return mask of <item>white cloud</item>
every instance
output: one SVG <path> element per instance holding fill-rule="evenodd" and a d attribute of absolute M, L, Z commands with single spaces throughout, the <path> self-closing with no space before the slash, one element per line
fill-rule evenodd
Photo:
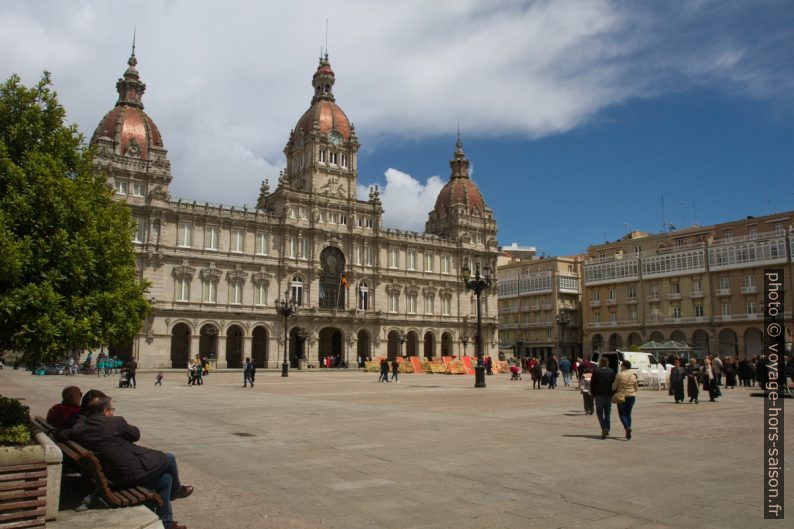
<path fill-rule="evenodd" d="M 791 47 L 775 31 L 749 37 L 736 30 L 743 22 L 742 4 L 703 2 L 670 7 L 602 0 L 478 2 L 474 0 L 375 2 L 360 0 L 341 2 L 235 0 L 226 3 L 180 0 L 141 2 L 11 0 L 0 4 L 0 78 L 18 72 L 31 85 L 43 69 L 50 70 L 69 115 L 89 137 L 102 115 L 116 103 L 115 81 L 124 71 L 133 29 L 137 27 L 139 70 L 147 88 L 143 103 L 161 130 L 174 173 L 172 193 L 183 198 L 237 204 L 254 203 L 262 177 L 275 181 L 284 163 L 282 149 L 292 128 L 310 103 L 311 78 L 324 36 L 325 18 L 330 19 L 329 43 L 337 100 L 354 123 L 363 145 L 362 155 L 389 142 L 452 133 L 459 120 L 469 142 L 479 136 L 523 135 L 532 138 L 566 131 L 581 125 L 606 106 L 706 83 L 763 97 L 773 93 L 794 93 L 790 64 L 774 59 Z M 434 182 L 413 186 L 396 181 L 387 185 L 406 194 L 387 208 L 387 214 L 422 195 Z"/>
<path fill-rule="evenodd" d="M 438 176 L 430 176 L 424 184 L 410 175 L 390 167 L 384 174 L 386 182 L 385 186 L 380 189 L 380 197 L 384 209 L 383 222 L 385 227 L 419 232 L 423 232 L 430 211 L 434 208 L 436 199 L 445 182 Z M 358 184 L 357 195 L 360 200 L 368 200 L 370 185 Z"/>

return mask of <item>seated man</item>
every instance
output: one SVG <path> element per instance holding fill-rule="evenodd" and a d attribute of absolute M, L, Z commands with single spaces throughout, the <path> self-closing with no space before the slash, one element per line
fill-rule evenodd
<path fill-rule="evenodd" d="M 81 390 L 75 386 L 68 386 L 62 390 L 62 402 L 51 407 L 46 416 L 46 421 L 56 428 L 63 428 L 67 427 L 72 416 L 79 412 L 82 395 Z"/>
<path fill-rule="evenodd" d="M 87 403 L 88 418 L 71 428 L 58 433 L 59 438 L 73 440 L 95 453 L 101 464 L 104 473 L 115 487 L 146 486 L 160 495 L 164 503 L 158 514 L 166 529 L 185 529 L 185 526 L 174 521 L 172 515 L 171 500 L 189 496 L 193 491 L 193 487 L 180 485 L 177 466 L 174 455 L 135 445 L 141 436 L 138 428 L 129 424 L 121 417 L 115 417 L 112 399 L 102 393 Z"/>

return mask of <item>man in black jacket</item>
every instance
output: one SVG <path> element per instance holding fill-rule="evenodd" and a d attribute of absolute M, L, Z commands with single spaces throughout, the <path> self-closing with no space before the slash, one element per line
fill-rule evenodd
<path fill-rule="evenodd" d="M 172 454 L 146 448 L 133 444 L 140 439 L 140 432 L 138 428 L 129 424 L 121 417 L 115 417 L 112 399 L 103 393 L 87 404 L 88 418 L 69 429 L 61 431 L 56 435 L 60 438 L 73 440 L 95 453 L 101 464 L 103 472 L 114 486 L 124 488 L 134 486 L 144 486 L 158 493 L 164 502 L 164 506 L 158 513 L 166 529 L 185 529 L 185 526 L 173 521 L 170 500 L 189 496 L 193 491 L 193 487 L 180 485 L 176 461 Z"/>
<path fill-rule="evenodd" d="M 595 401 L 596 413 L 602 430 L 601 437 L 603 440 L 608 436 L 610 428 L 611 410 L 612 385 L 616 375 L 615 371 L 608 367 L 608 358 L 602 355 L 599 361 L 598 366 L 593 369 L 590 385 L 591 393 Z"/>

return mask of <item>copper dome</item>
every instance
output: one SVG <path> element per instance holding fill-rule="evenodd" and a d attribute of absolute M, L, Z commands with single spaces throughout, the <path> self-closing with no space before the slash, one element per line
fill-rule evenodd
<path fill-rule="evenodd" d="M 312 78 L 312 84 L 314 88 L 314 95 L 311 102 L 311 106 L 300 118 L 294 130 L 296 134 L 308 135 L 313 132 L 315 121 L 321 134 L 326 134 L 333 130 L 338 131 L 347 142 L 351 136 L 351 125 L 343 110 L 336 104 L 332 89 L 335 82 L 335 76 L 330 64 L 327 53 L 325 56 L 320 58 L 319 64 Z"/>
<path fill-rule="evenodd" d="M 450 179 L 439 193 L 435 205 L 435 212 L 448 211 L 451 207 L 460 206 L 466 207 L 466 212 L 471 215 L 482 215 L 486 208 L 484 199 L 477 185 L 470 179 L 468 171 L 469 167 L 469 162 L 463 151 L 462 141 L 458 135 L 453 161 L 450 161 L 451 173 Z"/>
<path fill-rule="evenodd" d="M 163 148 L 161 134 L 153 121 L 144 111 L 141 99 L 146 87 L 140 80 L 136 69 L 137 61 L 134 52 L 128 61 L 128 67 L 123 76 L 116 85 L 119 96 L 115 107 L 106 114 L 92 136 L 91 144 L 101 137 L 114 141 L 116 153 L 122 155 L 133 156 L 147 159 L 151 147 Z"/>

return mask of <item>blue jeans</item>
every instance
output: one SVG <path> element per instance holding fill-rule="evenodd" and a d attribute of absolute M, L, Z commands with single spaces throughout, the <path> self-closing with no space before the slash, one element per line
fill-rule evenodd
<path fill-rule="evenodd" d="M 164 471 L 157 476 L 150 478 L 146 481 L 140 483 L 140 485 L 147 487 L 160 495 L 165 505 L 156 512 L 166 528 L 173 522 L 173 516 L 171 506 L 171 495 L 176 492 L 181 488 L 176 461 L 174 455 L 170 453 L 165 454 L 168 464 Z"/>
<path fill-rule="evenodd" d="M 550 373 L 549 374 L 549 388 L 552 389 L 556 387 L 557 385 L 557 381 L 558 375 L 556 372 L 552 372 Z"/>
<path fill-rule="evenodd" d="M 564 371 L 562 372 L 563 378 L 564 386 L 569 386 L 569 381 L 570 383 L 571 376 L 570 372 L 566 372 Z"/>
<path fill-rule="evenodd" d="M 627 396 L 624 403 L 617 405 L 619 418 L 625 429 L 631 429 L 631 414 L 635 401 L 635 397 L 629 397 Z"/>
<path fill-rule="evenodd" d="M 610 430 L 611 416 L 611 396 L 594 396 L 595 404 L 595 408 L 597 417 L 602 430 Z"/>

